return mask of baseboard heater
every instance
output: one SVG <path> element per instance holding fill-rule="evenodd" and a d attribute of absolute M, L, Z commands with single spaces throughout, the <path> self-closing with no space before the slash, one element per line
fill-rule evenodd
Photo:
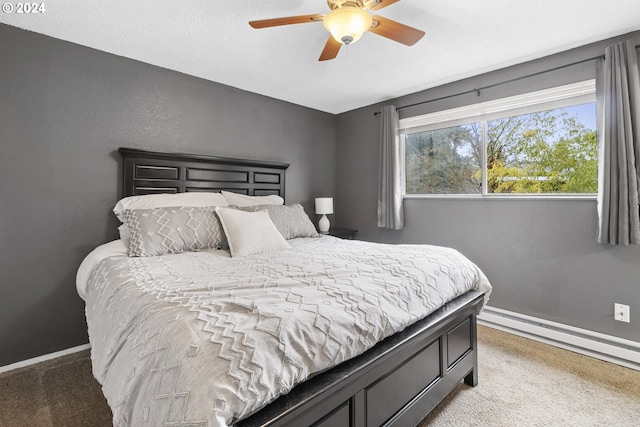
<path fill-rule="evenodd" d="M 477 318 L 479 324 L 572 351 L 640 371 L 640 343 L 562 324 L 493 307 L 487 306 Z"/>

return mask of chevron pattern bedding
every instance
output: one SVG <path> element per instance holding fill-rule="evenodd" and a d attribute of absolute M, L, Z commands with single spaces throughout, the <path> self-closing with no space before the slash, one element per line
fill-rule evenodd
<path fill-rule="evenodd" d="M 387 245 L 338 239 L 328 236 L 290 240 L 291 249 L 232 259 L 224 251 L 194 252 L 154 257 L 110 257 L 99 262 L 90 275 L 86 291 L 86 313 L 92 350 L 93 370 L 113 411 L 113 424 L 119 426 L 227 426 L 257 410 L 311 376 L 364 352 L 378 342 L 426 316 L 450 300 L 473 288 L 489 293 L 490 286 L 482 273 L 473 263 L 453 249 L 422 245 Z"/>

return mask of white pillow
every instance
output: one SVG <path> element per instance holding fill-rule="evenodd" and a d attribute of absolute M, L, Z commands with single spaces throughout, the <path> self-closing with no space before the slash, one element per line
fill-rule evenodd
<path fill-rule="evenodd" d="M 265 253 L 272 251 L 290 248 L 289 244 L 285 240 L 273 223 L 268 212 L 264 211 L 252 212 L 248 212 L 222 207 L 216 207 L 215 210 L 222 224 L 228 243 L 232 257 L 242 256 Z"/>
<path fill-rule="evenodd" d="M 228 203 L 223 195 L 219 193 L 209 192 L 184 192 L 186 193 L 164 194 L 154 194 L 126 197 L 117 202 L 113 210 L 117 217 L 123 222 L 121 215 L 126 210 L 149 209 L 168 207 L 177 207 L 181 206 L 190 207 L 228 206 Z"/>
<path fill-rule="evenodd" d="M 258 196 L 251 196 L 225 191 L 220 191 L 224 197 L 229 205 L 234 205 L 240 207 L 244 207 L 260 205 L 284 205 L 284 199 L 278 195 Z"/>
<path fill-rule="evenodd" d="M 129 244 L 130 234 L 126 225 L 125 224 L 121 224 L 118 228 L 119 235 L 121 240 L 127 245 Z"/>

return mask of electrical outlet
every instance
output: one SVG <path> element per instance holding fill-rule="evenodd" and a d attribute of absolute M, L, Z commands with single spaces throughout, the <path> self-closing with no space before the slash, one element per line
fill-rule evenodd
<path fill-rule="evenodd" d="M 627 305 L 616 303 L 614 305 L 614 319 L 618 321 L 629 323 L 630 323 L 630 307 Z"/>

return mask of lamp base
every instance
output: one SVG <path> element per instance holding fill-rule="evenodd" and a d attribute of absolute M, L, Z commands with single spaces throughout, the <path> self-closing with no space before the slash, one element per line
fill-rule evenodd
<path fill-rule="evenodd" d="M 329 232 L 330 226 L 330 222 L 324 213 L 318 223 L 318 231 L 323 234 L 327 234 Z"/>

